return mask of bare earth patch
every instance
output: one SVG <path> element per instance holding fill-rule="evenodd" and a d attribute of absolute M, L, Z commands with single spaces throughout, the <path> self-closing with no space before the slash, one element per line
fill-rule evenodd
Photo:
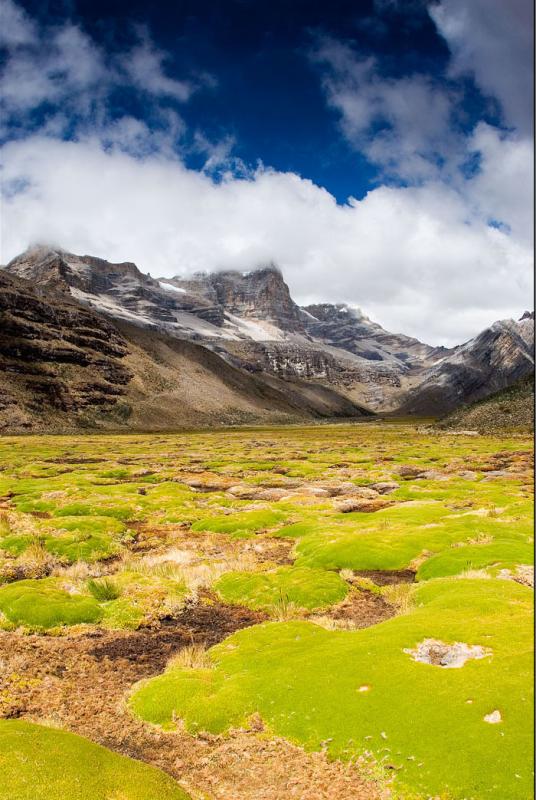
<path fill-rule="evenodd" d="M 404 652 L 412 656 L 413 660 L 421 663 L 425 663 L 446 668 L 462 668 L 467 661 L 473 659 L 481 659 L 491 655 L 491 651 L 479 645 L 471 645 L 461 642 L 456 642 L 451 645 L 435 639 L 425 639 L 417 645 L 416 649 L 404 649 Z"/>
<path fill-rule="evenodd" d="M 350 592 L 343 601 L 322 614 L 314 614 L 309 617 L 310 621 L 314 622 L 328 628 L 358 629 L 370 627 L 394 616 L 396 612 L 395 608 L 382 597 L 370 591 L 362 590 Z"/>
<path fill-rule="evenodd" d="M 115 751 L 157 766 L 172 775 L 197 800 L 260 800 L 382 800 L 387 797 L 372 780 L 365 779 L 362 765 L 328 760 L 324 753 L 308 753 L 283 739 L 270 737 L 263 732 L 261 720 L 253 720 L 249 730 L 235 730 L 228 736 L 193 736 L 183 731 L 165 733 L 134 718 L 126 708 L 125 699 L 133 684 L 140 680 L 160 673 L 173 655 L 195 643 L 210 647 L 240 628 L 263 621 L 264 615 L 239 607 L 209 601 L 187 607 L 176 619 L 165 621 L 157 627 L 133 632 L 99 630 L 56 637 L 0 632 L 0 717 L 9 718 L 20 717 L 76 732 Z"/>

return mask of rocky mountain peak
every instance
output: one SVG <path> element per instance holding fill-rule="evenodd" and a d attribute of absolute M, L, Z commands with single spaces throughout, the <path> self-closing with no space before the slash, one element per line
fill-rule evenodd
<path fill-rule="evenodd" d="M 289 289 L 279 268 L 272 264 L 251 271 L 243 272 L 229 270 L 211 273 L 196 273 L 189 277 L 176 276 L 171 282 L 178 288 L 199 295 L 220 306 L 229 314 L 241 317 L 257 319 L 272 322 L 289 332 L 302 332 L 304 328 L 300 309 L 291 298 Z"/>
<path fill-rule="evenodd" d="M 54 293 L 69 294 L 77 300 L 112 317 L 127 319 L 143 326 L 159 327 L 163 325 L 177 326 L 177 314 L 184 312 L 207 320 L 216 325 L 221 325 L 223 318 L 221 310 L 212 306 L 202 298 L 190 296 L 186 293 L 177 294 L 148 275 L 143 274 L 133 262 L 114 263 L 94 256 L 73 254 L 61 249 L 39 245 L 31 248 L 11 261 L 5 268 L 8 273 L 31 281 L 32 285 L 44 288 Z"/>
<path fill-rule="evenodd" d="M 30 247 L 26 251 L 9 262 L 6 269 L 9 273 L 31 281 L 34 286 L 47 286 L 62 292 L 69 292 L 69 268 L 64 256 L 64 251 L 44 244 L 37 244 Z"/>
<path fill-rule="evenodd" d="M 201 343 L 231 364 L 250 373 L 264 373 L 288 381 L 299 380 L 318 381 L 375 410 L 430 414 L 442 412 L 506 386 L 533 369 L 534 313 L 526 311 L 519 320 L 499 320 L 469 342 L 451 349 L 430 346 L 404 334 L 391 333 L 367 317 L 359 308 L 340 303 L 317 303 L 301 308 L 294 302 L 281 271 L 272 263 L 247 272 L 230 270 L 155 280 L 131 262 L 113 263 L 97 257 L 76 255 L 56 247 L 40 243 L 8 263 L 4 274 L 26 280 L 43 298 L 62 303 L 74 301 L 107 317 L 150 330 L 147 335 L 162 332 L 179 340 Z"/>
<path fill-rule="evenodd" d="M 367 319 L 358 308 L 350 306 L 344 303 L 330 304 L 332 303 L 319 303 L 303 307 L 303 309 L 310 317 L 314 317 L 318 322 L 330 322 L 339 321 L 344 323 L 350 319 L 354 320 Z"/>
<path fill-rule="evenodd" d="M 144 276 L 133 262 L 114 263 L 92 256 L 85 255 L 81 256 L 73 254 L 59 248 L 38 244 L 27 249 L 24 253 L 10 261 L 6 268 L 9 273 L 32 281 L 34 285 L 45 286 L 67 292 L 72 288 L 82 291 L 95 293 L 104 292 L 113 287 L 118 280 L 128 280 L 135 283 L 155 285 L 155 281 L 149 276 Z"/>

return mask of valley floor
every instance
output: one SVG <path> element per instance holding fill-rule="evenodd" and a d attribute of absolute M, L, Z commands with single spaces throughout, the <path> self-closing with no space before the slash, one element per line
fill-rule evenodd
<path fill-rule="evenodd" d="M 497 437 L 422 430 L 409 424 L 375 422 L 167 434 L 5 437 L 0 442 L 0 795 L 17 800 L 116 800 L 184 799 L 275 800 L 411 800 L 434 797 L 444 800 L 527 800 L 532 790 L 531 728 L 533 535 L 531 441 L 521 436 Z"/>

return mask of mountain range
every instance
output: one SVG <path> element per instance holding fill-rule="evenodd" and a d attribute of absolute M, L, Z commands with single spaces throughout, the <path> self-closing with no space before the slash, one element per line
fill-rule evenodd
<path fill-rule="evenodd" d="M 148 429 L 222 423 L 299 420 L 322 417 L 362 417 L 381 414 L 439 417 L 509 386 L 534 371 L 534 314 L 526 311 L 519 320 L 499 320 L 470 341 L 453 348 L 433 347 L 405 335 L 390 333 L 355 308 L 345 304 L 299 305 L 293 301 L 281 271 L 272 264 L 248 272 L 228 271 L 158 279 L 142 273 L 132 262 L 115 264 L 96 257 L 75 255 L 60 249 L 39 245 L 26 251 L 0 270 L 0 365 L 1 369 L 0 424 L 3 430 L 66 430 L 83 426 L 126 427 Z"/>

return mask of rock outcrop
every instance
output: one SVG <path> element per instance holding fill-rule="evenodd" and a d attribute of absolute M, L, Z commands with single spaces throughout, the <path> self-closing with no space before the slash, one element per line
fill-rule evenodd
<path fill-rule="evenodd" d="M 229 271 L 214 273 L 197 273 L 188 279 L 177 277 L 170 280 L 170 284 L 204 298 L 215 305 L 219 306 L 228 314 L 246 319 L 262 320 L 274 323 L 285 332 L 304 332 L 304 325 L 300 309 L 291 298 L 289 290 L 279 269 L 272 265 L 249 272 L 243 273 L 235 271 Z"/>
<path fill-rule="evenodd" d="M 0 432 L 36 431 L 61 432 L 82 428 L 135 429 L 166 429 L 186 426 L 268 421 L 296 421 L 332 416 L 357 417 L 371 414 L 331 388 L 305 381 L 283 382 L 274 376 L 247 372 L 199 344 L 121 319 L 113 320 L 80 304 L 62 284 L 63 264 L 46 260 L 47 276 L 42 273 L 28 281 L 0 269 Z"/>
<path fill-rule="evenodd" d="M 499 321 L 468 342 L 454 349 L 450 354 L 424 373 L 420 382 L 407 396 L 399 408 L 401 414 L 442 416 L 461 406 L 481 399 L 493 393 L 506 388 L 534 371 L 534 321 L 531 315 L 524 315 L 519 321 L 509 320 Z"/>
<path fill-rule="evenodd" d="M 88 410 L 98 409 L 103 413 L 122 416 L 127 409 L 119 403 L 132 376 L 124 361 L 128 351 L 127 342 L 108 321 L 73 302 L 68 295 L 60 294 L 60 299 L 52 303 L 33 290 L 28 282 L 0 272 L 0 316 L 2 321 L 0 340 L 0 372 L 1 376 L 0 416 L 9 422 L 8 427 L 32 428 L 36 416 L 75 415 L 82 421 L 84 413 Z"/>
<path fill-rule="evenodd" d="M 519 321 L 507 320 L 497 322 L 473 340 L 454 348 L 433 347 L 408 336 L 388 332 L 357 309 L 347 305 L 320 303 L 301 308 L 295 303 L 280 271 L 273 264 L 248 272 L 227 271 L 155 280 L 129 262 L 116 264 L 90 256 L 78 256 L 57 248 L 35 246 L 7 264 L 6 273 L 26 280 L 52 298 L 74 301 L 111 320 L 121 321 L 183 341 L 201 344 L 237 370 L 290 383 L 311 382 L 347 399 L 349 403 L 378 412 L 437 416 L 510 385 L 533 368 L 534 313 L 527 311 Z"/>
<path fill-rule="evenodd" d="M 192 315 L 194 319 L 206 320 L 215 325 L 221 325 L 223 321 L 221 308 L 210 303 L 199 296 L 171 291 L 150 276 L 143 274 L 132 262 L 114 263 L 91 256 L 79 256 L 60 250 L 39 245 L 30 249 L 10 262 L 6 268 L 9 273 L 31 281 L 33 285 L 70 295 L 82 303 L 110 316 L 128 320 L 152 327 L 181 328 L 179 320 L 181 314 Z"/>

